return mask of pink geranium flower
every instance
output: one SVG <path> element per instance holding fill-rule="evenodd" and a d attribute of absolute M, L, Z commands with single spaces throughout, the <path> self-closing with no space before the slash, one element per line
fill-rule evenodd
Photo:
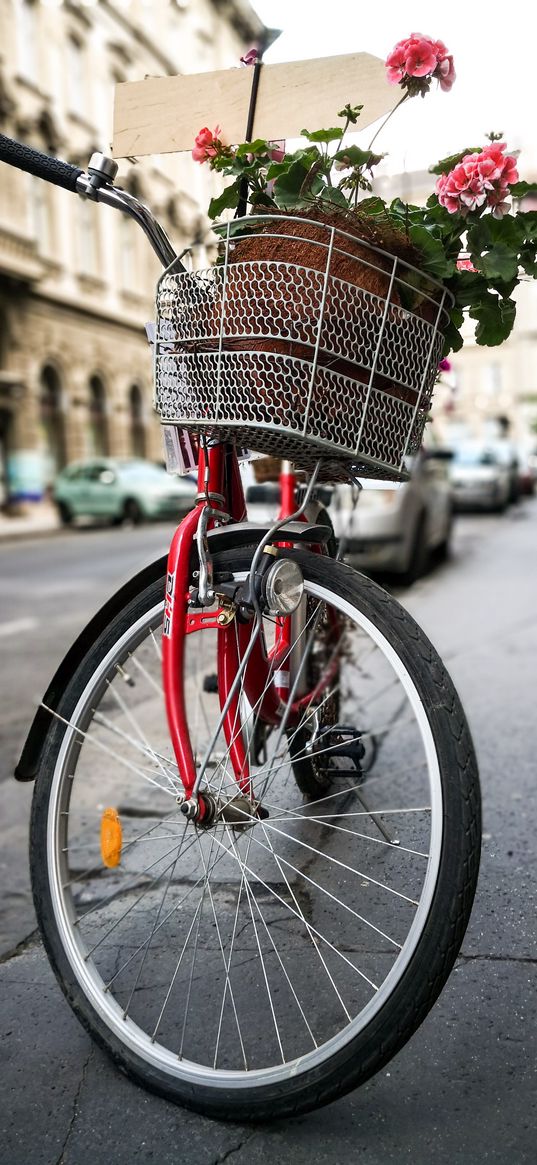
<path fill-rule="evenodd" d="M 425 37 L 409 46 L 405 62 L 405 71 L 409 76 L 420 77 L 432 75 L 438 63 L 436 54 L 434 50 L 433 43 Z"/>
<path fill-rule="evenodd" d="M 217 125 L 213 131 L 205 127 L 201 129 L 195 139 L 195 144 L 192 153 L 193 160 L 198 162 L 203 163 L 215 157 L 224 143 L 220 137 L 221 131 L 221 127 Z"/>
<path fill-rule="evenodd" d="M 453 59 L 443 42 L 418 33 L 412 33 L 411 36 L 399 42 L 388 56 L 386 62 L 388 81 L 393 84 L 399 83 L 412 95 L 427 92 L 433 78 L 438 79 L 441 88 L 447 91 L 451 88 L 455 78 Z"/>
<path fill-rule="evenodd" d="M 476 269 L 470 259 L 466 258 L 459 258 L 456 264 L 457 270 L 462 271 L 467 271 L 471 273 L 476 273 Z"/>
<path fill-rule="evenodd" d="M 519 179 L 515 156 L 505 154 L 506 143 L 494 142 L 480 152 L 466 155 L 450 172 L 439 177 L 436 184 L 436 191 L 440 204 L 446 208 L 449 213 L 459 213 L 464 217 L 470 212 L 486 206 L 491 208 L 494 217 L 501 218 L 509 209 L 509 204 L 506 200 L 509 194 L 509 185 Z"/>

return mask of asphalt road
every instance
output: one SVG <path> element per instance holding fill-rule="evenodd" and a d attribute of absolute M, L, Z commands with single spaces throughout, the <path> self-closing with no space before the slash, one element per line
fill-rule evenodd
<path fill-rule="evenodd" d="M 321 1163 L 346 1160 L 378 1165 L 409 1160 L 418 1164 L 534 1161 L 536 996 L 535 891 L 537 887 L 535 781 L 537 730 L 534 711 L 537 638 L 535 579 L 537 575 L 537 501 L 530 501 L 501 518 L 467 517 L 458 521 L 452 561 L 400 596 L 431 638 L 448 664 L 467 710 L 480 761 L 484 803 L 484 850 L 478 895 L 463 950 L 444 992 L 418 1033 L 386 1069 L 357 1092 L 310 1116 L 257 1128 L 209 1122 L 143 1092 L 120 1075 L 83 1032 L 61 997 L 38 940 L 28 892 L 26 838 L 30 789 L 8 780 L 12 765 L 34 707 L 60 657 L 88 617 L 118 584 L 165 549 L 170 527 L 119 531 L 83 531 L 0 547 L 1 752 L 2 848 L 2 945 L 0 1021 L 4 1051 L 0 1083 L 3 1158 L 7 1165 L 82 1165 L 106 1157 L 114 1165 L 132 1161 L 170 1163 L 187 1155 L 190 1163 L 215 1163 L 231 1157 L 239 1165 L 262 1165 L 269 1161 Z"/>

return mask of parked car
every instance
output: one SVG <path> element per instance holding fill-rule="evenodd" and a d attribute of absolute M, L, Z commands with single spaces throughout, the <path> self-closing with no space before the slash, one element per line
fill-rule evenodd
<path fill-rule="evenodd" d="M 146 520 L 164 518 L 181 518 L 194 504 L 197 488 L 193 479 L 171 476 L 160 465 L 141 459 L 95 458 L 72 463 L 59 474 L 54 485 L 53 496 L 62 524 L 67 525 L 80 516 L 104 520 L 117 524 L 126 521 L 136 524 Z"/>
<path fill-rule="evenodd" d="M 448 556 L 453 524 L 453 501 L 448 472 L 451 451 L 438 448 L 422 449 L 418 455 L 408 460 L 410 480 L 403 484 L 364 481 L 355 505 L 355 492 L 350 485 L 335 486 L 329 513 L 338 539 L 345 538 L 344 559 L 355 568 L 371 572 L 395 573 L 408 584 L 416 580 L 424 571 L 433 552 L 440 558 Z"/>
<path fill-rule="evenodd" d="M 504 465 L 508 472 L 509 482 L 509 492 L 508 501 L 510 505 L 519 501 L 521 495 L 520 474 L 520 454 L 516 445 L 511 441 L 506 438 L 495 440 L 490 447 L 500 462 Z"/>
<path fill-rule="evenodd" d="M 494 443 L 475 442 L 463 442 L 455 449 L 450 468 L 450 475 L 454 493 L 454 503 L 457 510 L 480 509 L 498 512 L 504 511 L 512 497 L 512 472 L 506 458 L 499 454 Z"/>
<path fill-rule="evenodd" d="M 519 488 L 522 495 L 529 496 L 533 496 L 536 490 L 537 484 L 537 453 L 533 448 L 525 446 L 520 446 L 518 450 L 519 468 Z"/>
<path fill-rule="evenodd" d="M 359 493 L 349 485 L 339 484 L 332 489 L 321 487 L 309 515 L 311 520 L 324 519 L 318 511 L 327 510 L 337 539 L 344 539 L 343 557 L 352 567 L 371 572 L 393 572 L 409 584 L 422 574 L 433 551 L 440 557 L 449 554 L 453 520 L 452 492 L 447 469 L 452 454 L 450 450 L 431 447 L 408 461 L 410 480 L 402 485 L 365 480 Z M 255 484 L 249 475 L 245 479 L 248 516 L 250 521 L 263 522 L 275 520 L 279 506 L 279 485 L 270 482 Z"/>

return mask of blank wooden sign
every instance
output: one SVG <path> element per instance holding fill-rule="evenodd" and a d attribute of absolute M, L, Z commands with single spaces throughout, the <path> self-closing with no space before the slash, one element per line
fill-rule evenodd
<path fill-rule="evenodd" d="M 243 67 L 208 73 L 153 78 L 117 85 L 115 101 L 113 151 L 117 158 L 192 150 L 196 135 L 202 127 L 219 125 L 228 144 L 237 144 L 245 140 L 253 67 Z M 272 140 L 298 137 L 303 127 L 313 130 L 337 124 L 337 114 L 347 103 L 364 105 L 357 128 L 364 128 L 393 109 L 401 97 L 400 88 L 387 83 L 384 62 L 366 52 L 309 60 L 263 65 L 260 76 L 253 136 Z"/>

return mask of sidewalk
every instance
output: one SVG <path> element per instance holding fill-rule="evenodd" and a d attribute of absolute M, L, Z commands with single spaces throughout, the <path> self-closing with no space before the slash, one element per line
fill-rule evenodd
<path fill-rule="evenodd" d="M 21 516 L 8 516 L 0 511 L 0 542 L 37 537 L 58 531 L 61 527 L 55 507 L 50 502 L 42 502 L 28 513 Z"/>
<path fill-rule="evenodd" d="M 535 1140 L 531 1117 L 535 1102 L 537 964 L 534 917 L 537 888 L 535 766 L 537 735 L 535 712 L 537 498 L 502 517 L 464 518 L 455 534 L 453 560 L 400 596 L 445 658 L 466 707 L 479 756 L 484 802 L 483 860 L 475 906 L 456 966 L 435 1006 L 408 1045 L 360 1089 L 305 1117 L 254 1127 L 207 1120 L 143 1090 L 121 1074 L 82 1029 L 63 998 L 35 931 L 0 961 L 0 1022 L 3 1040 L 0 1068 L 1 1159 L 10 1165 L 91 1165 L 107 1159 L 113 1165 L 176 1165 L 182 1158 L 195 1165 L 228 1161 L 230 1165 L 335 1165 L 474 1165 L 534 1165 Z M 25 821 L 31 789 L 21 785 L 18 821 Z M 13 885 L 12 864 L 3 873 L 3 886 Z M 48 651 L 48 635 L 39 650 Z M 20 787 L 12 782 L 14 801 Z"/>

